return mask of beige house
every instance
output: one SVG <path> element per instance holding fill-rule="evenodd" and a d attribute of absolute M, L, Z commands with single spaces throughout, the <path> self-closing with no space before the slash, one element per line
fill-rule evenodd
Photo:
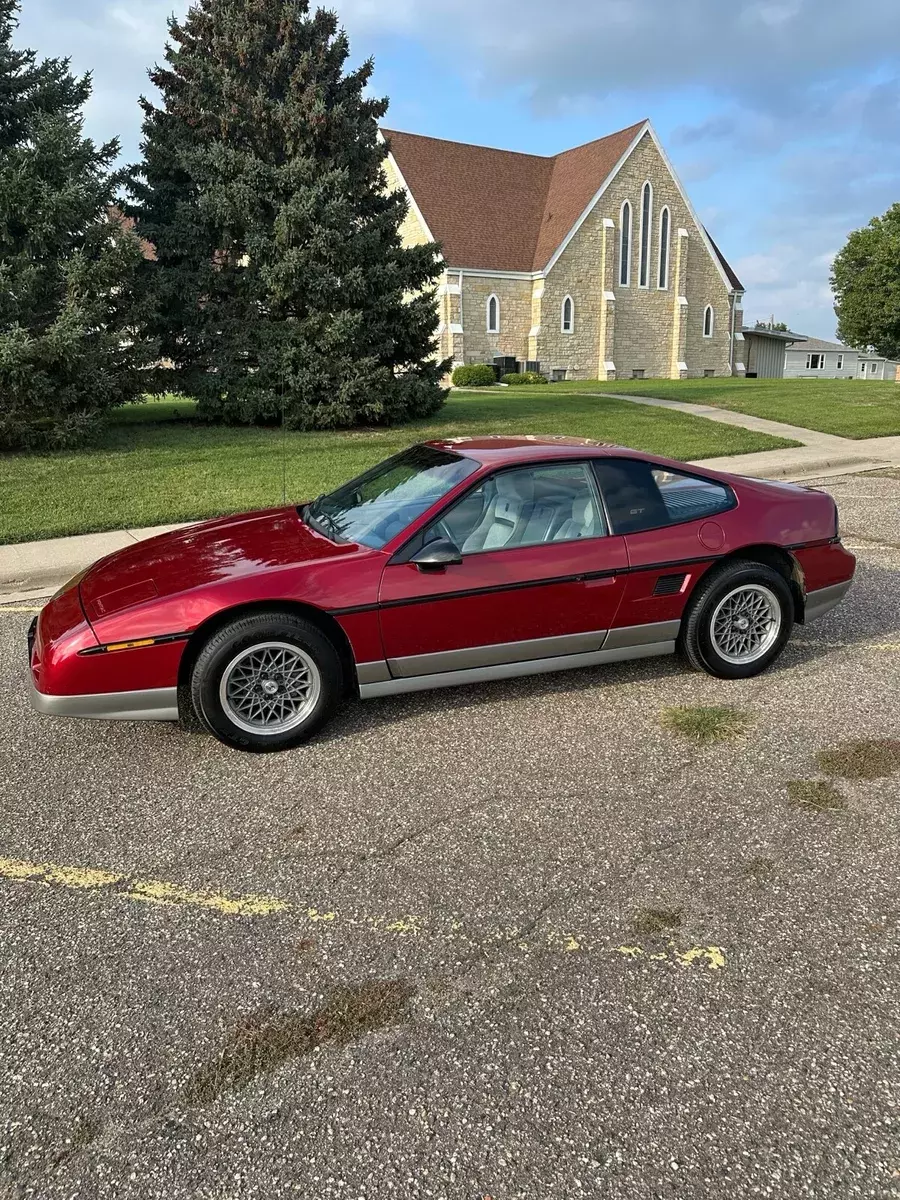
<path fill-rule="evenodd" d="M 402 234 L 408 243 L 441 242 L 445 268 L 438 291 L 441 354 L 457 363 L 493 362 L 499 356 L 534 365 L 550 377 L 577 379 L 681 378 L 745 374 L 741 284 L 698 219 L 649 121 L 550 158 L 383 130 L 391 149 L 386 164 L 389 186 L 406 190 L 411 206 Z"/>

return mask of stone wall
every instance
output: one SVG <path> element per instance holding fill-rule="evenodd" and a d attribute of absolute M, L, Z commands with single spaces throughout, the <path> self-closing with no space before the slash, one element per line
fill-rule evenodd
<path fill-rule="evenodd" d="M 466 274 L 463 278 L 462 299 L 463 349 L 466 362 L 482 362 L 491 363 L 496 355 L 513 356 L 522 363 L 529 358 L 529 334 L 532 324 L 532 283 L 530 279 L 503 278 Z M 500 308 L 498 334 L 487 332 L 487 302 L 492 293 L 498 297 Z"/>
<path fill-rule="evenodd" d="M 549 273 L 545 282 L 539 356 L 544 368 L 567 367 L 572 378 L 604 377 L 600 343 L 604 292 L 615 294 L 613 352 L 616 378 L 630 378 L 635 371 L 643 371 L 647 377 L 701 376 L 709 369 L 720 375 L 730 374 L 730 292 L 652 138 L 647 133 Z M 640 264 L 643 184 L 649 180 L 653 188 L 653 207 L 649 243 L 648 287 L 640 287 Z M 629 286 L 619 283 L 619 249 L 621 210 L 625 199 L 632 205 L 631 269 Z M 668 287 L 659 288 L 660 215 L 664 206 L 669 208 L 670 222 Z M 577 312 L 573 335 L 560 333 L 560 310 L 564 295 L 572 294 Z M 713 338 L 703 337 L 703 314 L 708 303 L 713 303 L 716 319 Z M 602 263 L 605 237 L 608 251 L 605 278 Z M 679 251 L 682 256 L 681 277 L 677 272 Z M 688 237 L 678 236 L 683 228 Z M 686 372 L 678 366 L 686 362 Z"/>
<path fill-rule="evenodd" d="M 521 362 L 537 359 L 545 373 L 563 369 L 572 379 L 627 379 L 642 371 L 645 377 L 701 377 L 709 371 L 720 377 L 731 374 L 731 295 L 720 269 L 650 133 L 646 134 L 544 279 L 510 278 L 473 273 L 462 276 L 462 294 L 457 294 L 458 272 L 445 274 L 437 299 L 441 322 L 441 354 L 460 362 L 491 362 L 496 355 L 512 356 Z M 647 286 L 640 287 L 642 189 L 648 179 L 653 187 Z M 619 257 L 621 209 L 626 198 L 632 206 L 631 269 L 629 285 L 620 284 Z M 665 287 L 659 287 L 660 216 L 664 206 L 669 208 L 669 269 Z M 430 239 L 412 207 L 400 231 L 406 244 L 422 245 Z M 487 300 L 494 293 L 500 302 L 499 333 L 487 332 Z M 569 334 L 562 330 L 562 304 L 567 295 L 574 303 L 574 326 Z M 704 312 L 712 304 L 715 320 L 712 338 L 704 336 Z M 390 187 L 403 186 L 390 158 L 385 165 Z M 736 342 L 735 361 L 746 361 L 745 344 Z M 736 328 L 743 322 L 740 310 L 736 315 Z"/>

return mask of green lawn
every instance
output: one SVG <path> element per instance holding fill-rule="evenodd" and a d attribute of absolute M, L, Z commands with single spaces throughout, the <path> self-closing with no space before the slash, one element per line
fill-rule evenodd
<path fill-rule="evenodd" d="M 429 421 L 394 429 L 282 434 L 277 430 L 207 426 L 192 421 L 193 402 L 171 396 L 116 411 L 100 445 L 88 450 L 67 453 L 0 455 L 0 541 L 7 543 L 86 532 L 169 523 L 278 504 L 282 501 L 282 446 L 286 453 L 286 480 L 288 501 L 300 501 L 329 489 L 411 442 L 431 437 L 502 432 L 570 434 L 610 441 L 684 460 L 775 448 L 792 443 L 689 416 L 595 396 L 563 394 L 549 388 L 518 392 L 503 389 L 452 394 L 442 412 Z"/>
<path fill-rule="evenodd" d="M 622 381 L 613 383 L 585 381 L 546 385 L 551 393 L 615 392 L 708 405 L 849 438 L 858 439 L 900 434 L 900 383 L 851 380 L 748 380 L 737 378 Z"/>

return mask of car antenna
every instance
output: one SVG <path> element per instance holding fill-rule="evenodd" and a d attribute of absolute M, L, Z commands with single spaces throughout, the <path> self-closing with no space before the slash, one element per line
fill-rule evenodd
<path fill-rule="evenodd" d="M 286 437 L 286 417 L 285 394 L 285 371 L 283 366 L 281 382 L 281 431 L 282 453 L 282 506 L 287 506 L 287 460 Z"/>

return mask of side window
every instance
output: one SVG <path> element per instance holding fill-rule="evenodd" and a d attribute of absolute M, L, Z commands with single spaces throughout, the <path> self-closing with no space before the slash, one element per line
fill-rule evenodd
<path fill-rule="evenodd" d="M 598 461 L 595 468 L 614 534 L 627 534 L 708 517 L 734 507 L 733 495 L 728 488 L 715 482 L 667 471 L 637 460 L 612 459 Z"/>
<path fill-rule="evenodd" d="M 606 531 L 592 476 L 586 463 L 568 462 L 501 471 L 485 480 L 469 492 L 425 532 L 424 544 L 441 537 L 449 537 L 465 555 L 494 550 L 554 543 L 605 536 Z"/>

